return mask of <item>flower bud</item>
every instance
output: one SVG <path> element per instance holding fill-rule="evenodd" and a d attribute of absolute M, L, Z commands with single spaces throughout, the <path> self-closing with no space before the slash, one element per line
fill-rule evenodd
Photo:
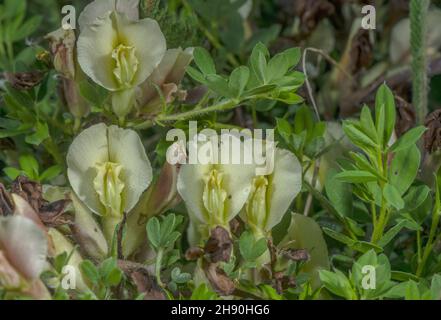
<path fill-rule="evenodd" d="M 99 261 L 104 259 L 108 253 L 108 246 L 100 227 L 93 217 L 92 213 L 77 197 L 74 193 L 71 193 L 72 204 L 75 210 L 75 215 L 74 222 L 70 227 L 75 238 L 85 252 L 91 257 Z"/>
<path fill-rule="evenodd" d="M 64 77 L 70 79 L 75 79 L 75 58 L 74 60 L 75 43 L 76 39 L 74 31 L 70 29 L 66 30 L 61 28 L 49 34 L 45 37 L 50 43 L 50 49 L 53 56 L 53 64 L 56 71 L 60 73 Z"/>

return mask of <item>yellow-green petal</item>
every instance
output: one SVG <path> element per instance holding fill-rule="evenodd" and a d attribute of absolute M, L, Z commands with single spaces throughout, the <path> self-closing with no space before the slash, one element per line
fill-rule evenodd
<path fill-rule="evenodd" d="M 116 11 L 127 16 L 131 20 L 135 21 L 139 19 L 139 0 L 95 0 L 87 5 L 81 13 L 78 20 L 79 25 L 82 30 L 86 26 L 95 23 L 97 18 L 103 17 L 107 14 L 112 11 Z"/>
<path fill-rule="evenodd" d="M 74 140 L 69 148 L 67 156 L 67 164 L 68 168 L 67 173 L 72 188 L 80 200 L 86 204 L 92 211 L 99 215 L 103 214 L 102 210 L 102 206 L 97 193 L 94 188 L 94 180 L 96 176 L 96 164 L 107 162 L 109 153 L 108 149 L 107 128 L 105 124 L 101 123 L 90 127 L 80 133 Z"/>
<path fill-rule="evenodd" d="M 120 43 L 126 46 L 134 48 L 134 53 L 139 63 L 138 69 L 134 77 L 132 84 L 134 86 L 138 86 L 148 78 L 160 63 L 166 51 L 166 40 L 158 24 L 155 20 L 148 18 L 136 21 L 130 21 L 127 17 L 117 14 L 115 14 Z"/>
<path fill-rule="evenodd" d="M 153 177 L 151 165 L 141 141 L 138 135 L 135 131 L 128 129 L 123 129 L 116 126 L 110 126 L 108 129 L 108 136 L 109 150 L 108 148 L 109 161 L 120 164 L 121 166 L 121 178 L 124 182 L 125 186 L 123 191 L 124 203 L 124 211 L 128 212 L 133 209 L 143 192 L 147 189 L 151 182 Z"/>
<path fill-rule="evenodd" d="M 276 148 L 273 174 L 269 177 L 270 203 L 270 210 L 268 218 L 266 222 L 266 231 L 270 230 L 281 221 L 288 208 L 301 189 L 302 185 L 302 168 L 297 158 L 290 151 Z"/>
<path fill-rule="evenodd" d="M 112 57 L 112 53 L 119 43 L 118 32 L 115 24 L 112 18 L 113 14 L 109 14 L 96 20 L 94 24 L 84 27 L 80 34 L 77 44 L 77 49 L 78 61 L 85 74 L 98 84 L 111 91 L 115 91 L 120 88 L 113 73 L 115 67 L 115 63 Z"/>

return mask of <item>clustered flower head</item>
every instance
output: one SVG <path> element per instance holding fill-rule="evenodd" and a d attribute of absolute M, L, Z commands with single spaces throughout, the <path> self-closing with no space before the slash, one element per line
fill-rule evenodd
<path fill-rule="evenodd" d="M 296 157 L 288 151 L 273 147 L 270 152 L 274 152 L 274 165 L 274 171 L 268 175 L 256 175 L 256 164 L 217 164 L 212 159 L 204 160 L 197 164 L 184 164 L 180 171 L 177 188 L 182 198 L 185 202 L 189 213 L 191 222 L 190 242 L 197 242 L 201 235 L 206 238 L 210 231 L 218 226 L 229 230 L 229 222 L 241 212 L 241 216 L 255 234 L 259 237 L 266 236 L 274 226 L 280 222 L 292 201 L 301 190 L 301 166 Z M 240 141 L 239 144 L 245 153 L 251 154 L 252 150 L 248 148 L 249 144 Z M 200 144 L 201 150 L 208 145 L 214 148 L 211 141 Z M 208 157 L 212 157 L 215 152 L 209 152 Z M 233 140 L 239 138 L 231 136 Z M 219 153 L 223 149 L 219 146 Z"/>

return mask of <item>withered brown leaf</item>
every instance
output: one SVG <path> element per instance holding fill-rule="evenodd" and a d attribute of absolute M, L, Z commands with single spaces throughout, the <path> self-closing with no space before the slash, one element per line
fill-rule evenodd
<path fill-rule="evenodd" d="M 230 260 L 233 244 L 232 240 L 228 231 L 218 225 L 217 227 L 212 230 L 210 237 L 206 243 L 204 250 L 209 256 L 210 261 L 214 263 L 224 261 L 222 262 L 227 262 Z"/>
<path fill-rule="evenodd" d="M 424 146 L 426 150 L 430 153 L 434 152 L 441 148 L 441 109 L 437 109 L 426 117 L 425 125 L 428 129 L 424 135 Z"/>

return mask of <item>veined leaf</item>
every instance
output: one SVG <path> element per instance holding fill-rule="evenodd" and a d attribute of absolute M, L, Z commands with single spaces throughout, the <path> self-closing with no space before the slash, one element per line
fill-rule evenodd
<path fill-rule="evenodd" d="M 216 70 L 214 62 L 207 50 L 201 47 L 198 47 L 194 49 L 193 53 L 194 61 L 200 70 L 204 75 L 216 74 Z"/>
<path fill-rule="evenodd" d="M 366 171 L 356 170 L 352 170 L 348 171 L 344 171 L 336 175 L 335 178 L 341 181 L 342 181 L 350 183 L 364 183 L 373 181 L 377 181 L 377 177 L 371 173 Z"/>
<path fill-rule="evenodd" d="M 399 191 L 392 185 L 387 183 L 384 188 L 383 191 L 383 195 L 389 205 L 393 207 L 398 210 L 400 210 L 404 208 L 404 201 L 401 196 Z"/>
<path fill-rule="evenodd" d="M 404 149 L 408 148 L 415 144 L 421 137 L 427 129 L 427 128 L 423 126 L 419 126 L 410 130 L 407 132 L 396 141 L 391 147 L 389 151 L 392 152 L 397 152 Z"/>

